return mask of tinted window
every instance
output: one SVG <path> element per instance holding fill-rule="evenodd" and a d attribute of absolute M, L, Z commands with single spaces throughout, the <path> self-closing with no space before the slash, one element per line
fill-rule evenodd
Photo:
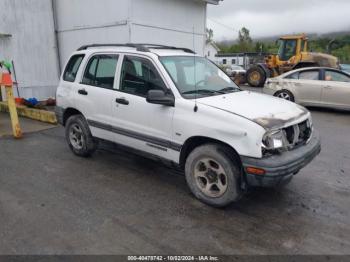
<path fill-rule="evenodd" d="M 118 56 L 114 55 L 99 55 L 90 59 L 90 60 L 85 71 L 82 83 L 83 84 L 95 86 L 109 89 L 113 89 L 116 70 L 118 60 Z"/>
<path fill-rule="evenodd" d="M 319 71 L 317 70 L 311 70 L 313 71 L 309 70 L 311 71 L 304 71 L 299 73 L 299 79 L 310 80 L 319 80 Z"/>
<path fill-rule="evenodd" d="M 137 57 L 125 56 L 123 63 L 121 77 L 121 81 L 120 90 L 124 92 L 141 96 L 146 96 L 149 90 L 165 90 L 166 88 L 164 83 L 161 78 L 156 69 L 151 62 L 146 59 L 141 58 Z"/>
<path fill-rule="evenodd" d="M 68 63 L 64 73 L 63 78 L 64 81 L 73 82 L 75 81 L 76 77 L 78 71 L 82 61 L 84 57 L 84 55 L 76 55 L 72 57 Z"/>
<path fill-rule="evenodd" d="M 331 81 L 346 82 L 350 82 L 350 77 L 349 77 L 346 75 L 339 72 L 326 70 L 325 76 L 325 80 L 327 81 Z"/>

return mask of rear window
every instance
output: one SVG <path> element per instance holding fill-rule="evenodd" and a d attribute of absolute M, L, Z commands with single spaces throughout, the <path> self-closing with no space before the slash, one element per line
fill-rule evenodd
<path fill-rule="evenodd" d="M 63 76 L 63 80 L 69 82 L 74 82 L 76 78 L 77 73 L 81 64 L 83 59 L 84 59 L 84 55 L 76 55 L 72 57 L 68 63 L 64 73 Z"/>

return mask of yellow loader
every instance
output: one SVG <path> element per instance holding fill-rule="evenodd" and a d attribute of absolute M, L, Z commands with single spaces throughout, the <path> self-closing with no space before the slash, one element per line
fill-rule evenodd
<path fill-rule="evenodd" d="M 277 54 L 267 56 L 264 63 L 256 64 L 252 66 L 247 72 L 246 78 L 249 85 L 253 87 L 263 87 L 267 78 L 272 78 L 292 70 L 305 67 L 324 67 L 339 68 L 339 62 L 338 58 L 328 54 L 309 52 L 308 49 L 308 37 L 304 34 L 299 35 L 292 35 L 284 36 L 279 39 L 279 50 Z"/>

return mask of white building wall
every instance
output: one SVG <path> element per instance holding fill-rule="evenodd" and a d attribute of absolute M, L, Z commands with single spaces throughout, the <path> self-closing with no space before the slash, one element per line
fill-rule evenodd
<path fill-rule="evenodd" d="M 93 43 L 151 43 L 185 47 L 193 49 L 199 54 L 204 55 L 206 20 L 206 7 L 207 3 L 203 0 L 0 0 L 0 33 L 12 34 L 9 38 L 0 38 L 0 59 L 13 60 L 16 68 L 17 78 L 20 88 L 20 95 L 25 98 L 33 97 L 44 99 L 54 96 L 57 86 L 60 72 L 72 52 L 82 45 Z M 57 42 L 59 46 L 57 50 Z"/>
<path fill-rule="evenodd" d="M 64 65 L 70 54 L 80 46 L 91 43 L 151 43 L 185 47 L 193 49 L 200 54 L 204 54 L 206 19 L 206 2 L 197 0 L 100 0 L 55 0 L 55 6 L 57 21 L 57 29 L 60 49 L 61 65 Z"/>
<path fill-rule="evenodd" d="M 208 43 L 207 42 L 205 49 L 205 57 L 206 57 L 213 62 L 218 64 L 218 57 L 215 56 L 218 54 L 218 53 L 217 49 L 212 45 L 214 44 Z"/>
<path fill-rule="evenodd" d="M 195 0 L 131 0 L 131 41 L 135 43 L 142 42 L 161 44 L 189 48 L 202 55 L 204 54 L 204 48 L 206 36 L 206 2 Z"/>
<path fill-rule="evenodd" d="M 224 56 L 216 57 L 216 60 L 218 64 L 223 65 L 231 66 L 232 65 L 237 65 L 245 67 L 245 60 L 248 61 L 249 61 L 247 56 L 246 60 L 243 56 L 236 55 L 238 56 L 234 56 L 230 55 L 232 56 Z M 225 65 L 224 60 L 226 60 L 226 64 Z"/>
<path fill-rule="evenodd" d="M 26 98 L 35 97 L 42 99 L 50 97 L 54 97 L 59 77 L 58 62 L 54 28 L 53 16 L 51 0 L 0 0 L 0 33 L 12 34 L 12 37 L 4 38 L 0 38 L 0 60 L 13 60 L 14 62 L 21 96 Z"/>

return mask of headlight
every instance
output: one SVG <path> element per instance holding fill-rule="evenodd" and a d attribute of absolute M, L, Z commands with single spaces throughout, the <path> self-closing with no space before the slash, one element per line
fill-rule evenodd
<path fill-rule="evenodd" d="M 275 131 L 270 131 L 265 134 L 262 141 L 263 145 L 264 148 L 270 150 L 278 149 L 284 147 L 284 135 L 282 130 L 277 130 Z"/>

